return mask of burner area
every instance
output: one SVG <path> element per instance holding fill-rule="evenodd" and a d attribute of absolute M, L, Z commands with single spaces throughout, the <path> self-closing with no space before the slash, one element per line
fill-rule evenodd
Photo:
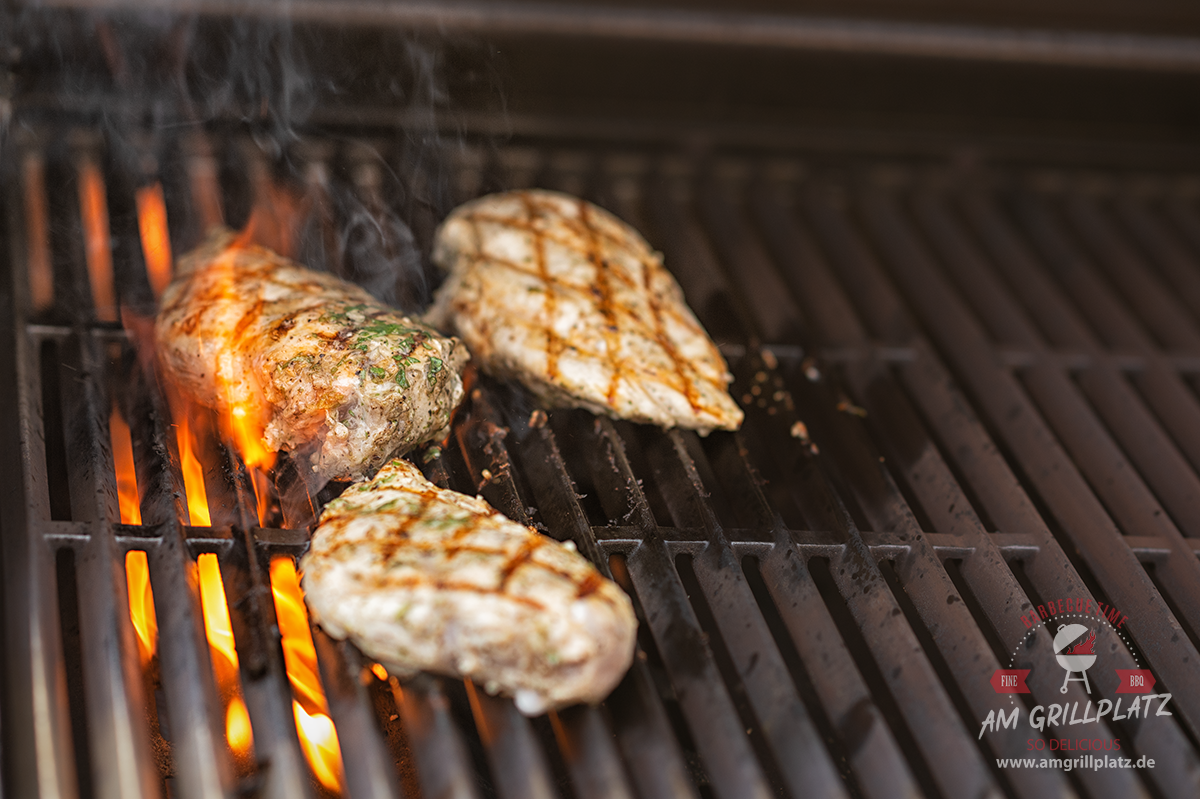
<path fill-rule="evenodd" d="M 1190 796 L 1200 791 L 1200 192 L 1189 148 L 1154 153 L 1110 143 L 1081 155 L 1035 139 L 979 151 L 946 136 L 828 140 L 809 127 L 752 130 L 624 123 L 591 131 L 575 117 L 467 115 L 423 139 L 409 117 L 319 107 L 285 146 L 247 121 L 120 115 L 30 95 L 17 103 L 0 145 L 0 562 L 3 588 L 0 784 L 6 797 L 609 797 Z M 366 284 L 408 312 L 421 309 L 439 280 L 427 259 L 435 226 L 454 205 L 492 191 L 536 186 L 580 195 L 612 211 L 647 235 L 729 362 L 744 428 L 703 437 L 540 406 L 522 389 L 476 374 L 445 443 L 409 455 L 435 484 L 482 497 L 507 516 L 575 547 L 633 597 L 640 625 L 635 665 L 605 703 L 525 718 L 508 699 L 436 674 L 403 681 L 308 620 L 296 570 L 319 511 L 345 484 L 310 485 L 287 454 L 262 458 L 206 408 L 184 411 L 156 370 L 150 335 L 157 302 L 180 258 L 215 224 L 244 230 L 264 207 L 302 262 Z M 1170 715 L 1139 714 L 1033 728 L 1034 708 L 1115 700 L 1127 671 L 1148 672 Z M 998 761 L 1049 748 L 1079 755 L 1096 740 L 1119 740 L 1122 757 L 1155 759 L 1154 768 L 1008 768 Z M 1058 652 L 1053 632 L 1086 612 L 1078 651 Z M 996 675 L 1019 671 L 1024 693 L 1001 692 Z M 1015 726 L 984 721 L 1017 711 Z"/>

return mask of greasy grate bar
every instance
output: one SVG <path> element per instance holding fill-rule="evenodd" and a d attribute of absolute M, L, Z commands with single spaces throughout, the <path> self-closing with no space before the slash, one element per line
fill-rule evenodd
<path fill-rule="evenodd" d="M 702 163 L 630 148 L 617 156 L 536 141 L 487 154 L 468 145 L 448 154 L 458 201 L 492 188 L 530 185 L 583 193 L 622 215 L 662 248 L 692 307 L 732 358 L 734 394 L 748 411 L 744 430 L 701 438 L 567 412 L 533 423 L 535 408 L 520 391 L 481 380 L 457 418 L 442 457 L 427 465 L 431 477 L 572 543 L 634 596 L 641 623 L 638 658 L 622 685 L 598 708 L 574 708 L 531 721 L 471 684 L 427 676 L 403 683 L 373 673 L 360 652 L 313 629 L 315 653 L 343 761 L 346 796 L 577 797 L 1192 795 L 1200 789 L 1200 211 L 1165 177 L 1154 191 L 1094 193 L 1083 180 L 1049 191 L 1022 180 L 1018 172 L 947 177 L 922 167 L 844 172 L 779 169 L 779 158 Z M 308 775 L 272 602 L 271 561 L 306 546 L 307 531 L 259 526 L 247 469 L 216 442 L 207 468 L 212 527 L 189 526 L 181 457 L 159 388 L 116 323 L 118 302 L 142 308 L 151 302 L 133 195 L 161 179 L 174 252 L 181 253 L 227 208 L 249 207 L 263 157 L 248 143 L 216 134 L 165 148 L 129 170 L 92 134 L 44 132 L 23 142 L 6 141 L 4 169 L 5 290 L 14 323 L 0 334 L 16 394 L 2 396 L 16 468 L 3 504 L 6 686 L 3 703 L 3 786 L 17 796 L 322 796 L 329 790 Z M 1174 715 L 1049 730 L 1003 728 L 978 733 L 989 710 L 1008 706 L 988 682 L 1019 653 L 1034 704 L 1088 701 L 1077 683 L 1065 693 L 1046 628 L 1030 634 L 1020 617 L 1057 596 L 1108 602 L 1129 614 L 1124 628 L 1134 649 L 1116 645 L 1098 652 L 1091 684 L 1113 696 L 1116 669 L 1149 668 L 1171 694 Z M 193 576 L 196 560 L 208 553 L 218 560 L 253 734 L 254 763 L 238 762 L 228 746 L 200 598 Z M 328 192 L 346 161 L 373 163 L 373 177 L 359 170 L 346 191 L 374 192 L 375 213 L 402 213 L 425 245 L 440 209 L 429 203 L 386 210 L 379 183 L 403 173 L 404 152 L 366 143 L 309 142 L 301 171 Z M 1119 737 L 1131 755 L 1155 757 L 1154 770 L 999 769 L 994 758 L 1022 754 L 1030 740 Z M 157 677 L 147 679 L 127 609 L 126 551 L 147 551 L 158 623 Z M 142 525 L 120 523 L 107 411 L 115 399 L 133 429 Z M 89 249 L 85 232 L 99 217 L 82 203 L 104 196 L 112 247 Z M 111 273 L 116 294 L 94 288 Z"/>

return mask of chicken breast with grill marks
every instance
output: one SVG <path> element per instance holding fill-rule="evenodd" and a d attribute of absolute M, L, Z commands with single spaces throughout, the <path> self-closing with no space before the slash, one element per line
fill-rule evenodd
<path fill-rule="evenodd" d="M 326 479 L 352 479 L 374 472 L 391 456 L 447 435 L 450 416 L 463 397 L 461 371 L 469 357 L 463 344 L 378 303 L 364 290 L 333 275 L 310 270 L 262 247 L 236 245 L 233 232 L 216 231 L 200 248 L 180 259 L 177 276 L 164 292 L 155 330 L 158 360 L 169 379 L 193 399 L 224 414 L 260 416 L 266 445 L 273 450 L 299 450 L 311 459 L 313 470 Z"/>
<path fill-rule="evenodd" d="M 637 624 L 629 597 L 572 549 L 504 517 L 481 500 L 434 486 L 409 462 L 394 459 L 369 482 L 353 485 L 327 506 L 301 565 L 306 599 L 314 618 L 335 638 L 349 637 L 361 650 L 400 676 L 421 670 L 469 678 L 490 692 L 510 694 L 526 716 L 578 702 L 599 702 L 609 694 L 632 663 Z"/>
<path fill-rule="evenodd" d="M 527 190 L 486 196 L 453 210 L 437 233 L 433 260 L 449 274 L 426 318 L 431 324 L 460 336 L 484 370 L 499 377 L 520 380 L 548 405 L 578 407 L 632 421 L 700 430 L 738 429 L 744 415 L 726 390 L 731 377 L 720 353 L 686 304 L 680 287 L 642 237 L 615 216 L 581 199 L 549 191 Z"/>

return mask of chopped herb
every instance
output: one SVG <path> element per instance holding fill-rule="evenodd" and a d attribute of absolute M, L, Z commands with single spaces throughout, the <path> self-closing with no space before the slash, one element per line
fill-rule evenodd
<path fill-rule="evenodd" d="M 376 379 L 381 379 L 386 376 L 387 373 L 385 369 L 377 366 L 371 366 L 369 369 L 371 376 Z"/>
<path fill-rule="evenodd" d="M 410 386 L 406 373 L 407 367 L 419 364 L 419 359 L 410 355 L 394 355 L 393 358 L 398 362 L 398 371 L 396 375 L 395 381 L 404 388 L 409 388 Z"/>
<path fill-rule="evenodd" d="M 424 331 L 398 323 L 391 322 L 381 319 L 372 319 L 357 332 L 360 339 L 368 339 L 394 335 L 413 334 L 418 334 Z"/>
<path fill-rule="evenodd" d="M 428 463 L 441 456 L 441 448 L 435 445 L 428 448 L 424 454 L 423 459 L 423 463 Z"/>
<path fill-rule="evenodd" d="M 422 341 L 422 345 L 425 349 L 430 350 L 435 350 L 435 347 L 427 340 Z"/>
<path fill-rule="evenodd" d="M 281 370 L 291 368 L 301 363 L 305 363 L 311 366 L 314 364 L 314 356 L 307 354 L 296 356 L 282 363 L 278 364 L 276 368 Z"/>
<path fill-rule="evenodd" d="M 317 321 L 331 323 L 341 325 L 346 325 L 350 323 L 349 314 L 364 310 L 367 306 L 364 304 L 358 304 L 344 307 L 339 310 L 328 311 L 319 316 Z"/>
<path fill-rule="evenodd" d="M 428 375 L 428 379 L 430 383 L 435 382 L 436 376 L 443 368 L 443 360 L 433 355 L 430 359 L 430 365 Z"/>

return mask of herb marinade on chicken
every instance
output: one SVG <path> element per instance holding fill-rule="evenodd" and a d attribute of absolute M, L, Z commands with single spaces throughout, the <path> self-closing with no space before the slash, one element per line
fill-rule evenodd
<path fill-rule="evenodd" d="M 686 304 L 680 286 L 638 232 L 608 212 L 579 198 L 543 190 L 524 190 L 486 196 L 459 207 L 448 216 L 436 235 L 432 260 L 449 274 L 426 317 L 429 322 L 462 338 L 482 369 L 498 377 L 520 380 L 549 406 L 579 407 L 631 421 L 699 430 L 738 429 L 744 414 L 726 391 L 731 378 L 722 356 Z"/>
<path fill-rule="evenodd" d="M 504 517 L 481 500 L 430 484 L 413 464 L 394 459 L 373 480 L 352 486 L 327 506 L 301 565 L 306 599 L 315 619 L 334 638 L 350 638 L 362 651 L 402 677 L 422 670 L 469 678 L 489 692 L 512 695 L 523 714 L 531 715 L 578 702 L 600 702 L 616 686 L 632 662 L 637 625 L 630 598 L 573 549 Z"/>
<path fill-rule="evenodd" d="M 463 397 L 461 371 L 469 356 L 460 342 L 379 303 L 366 291 L 331 274 L 309 270 L 269 250 L 237 243 L 232 231 L 215 231 L 201 247 L 180 259 L 177 276 L 164 293 L 155 331 L 158 357 L 167 377 L 193 399 L 222 413 L 261 413 L 265 443 L 271 450 L 296 450 L 310 458 L 312 469 L 326 479 L 351 479 L 370 475 L 391 456 L 447 435 L 451 413 Z"/>

